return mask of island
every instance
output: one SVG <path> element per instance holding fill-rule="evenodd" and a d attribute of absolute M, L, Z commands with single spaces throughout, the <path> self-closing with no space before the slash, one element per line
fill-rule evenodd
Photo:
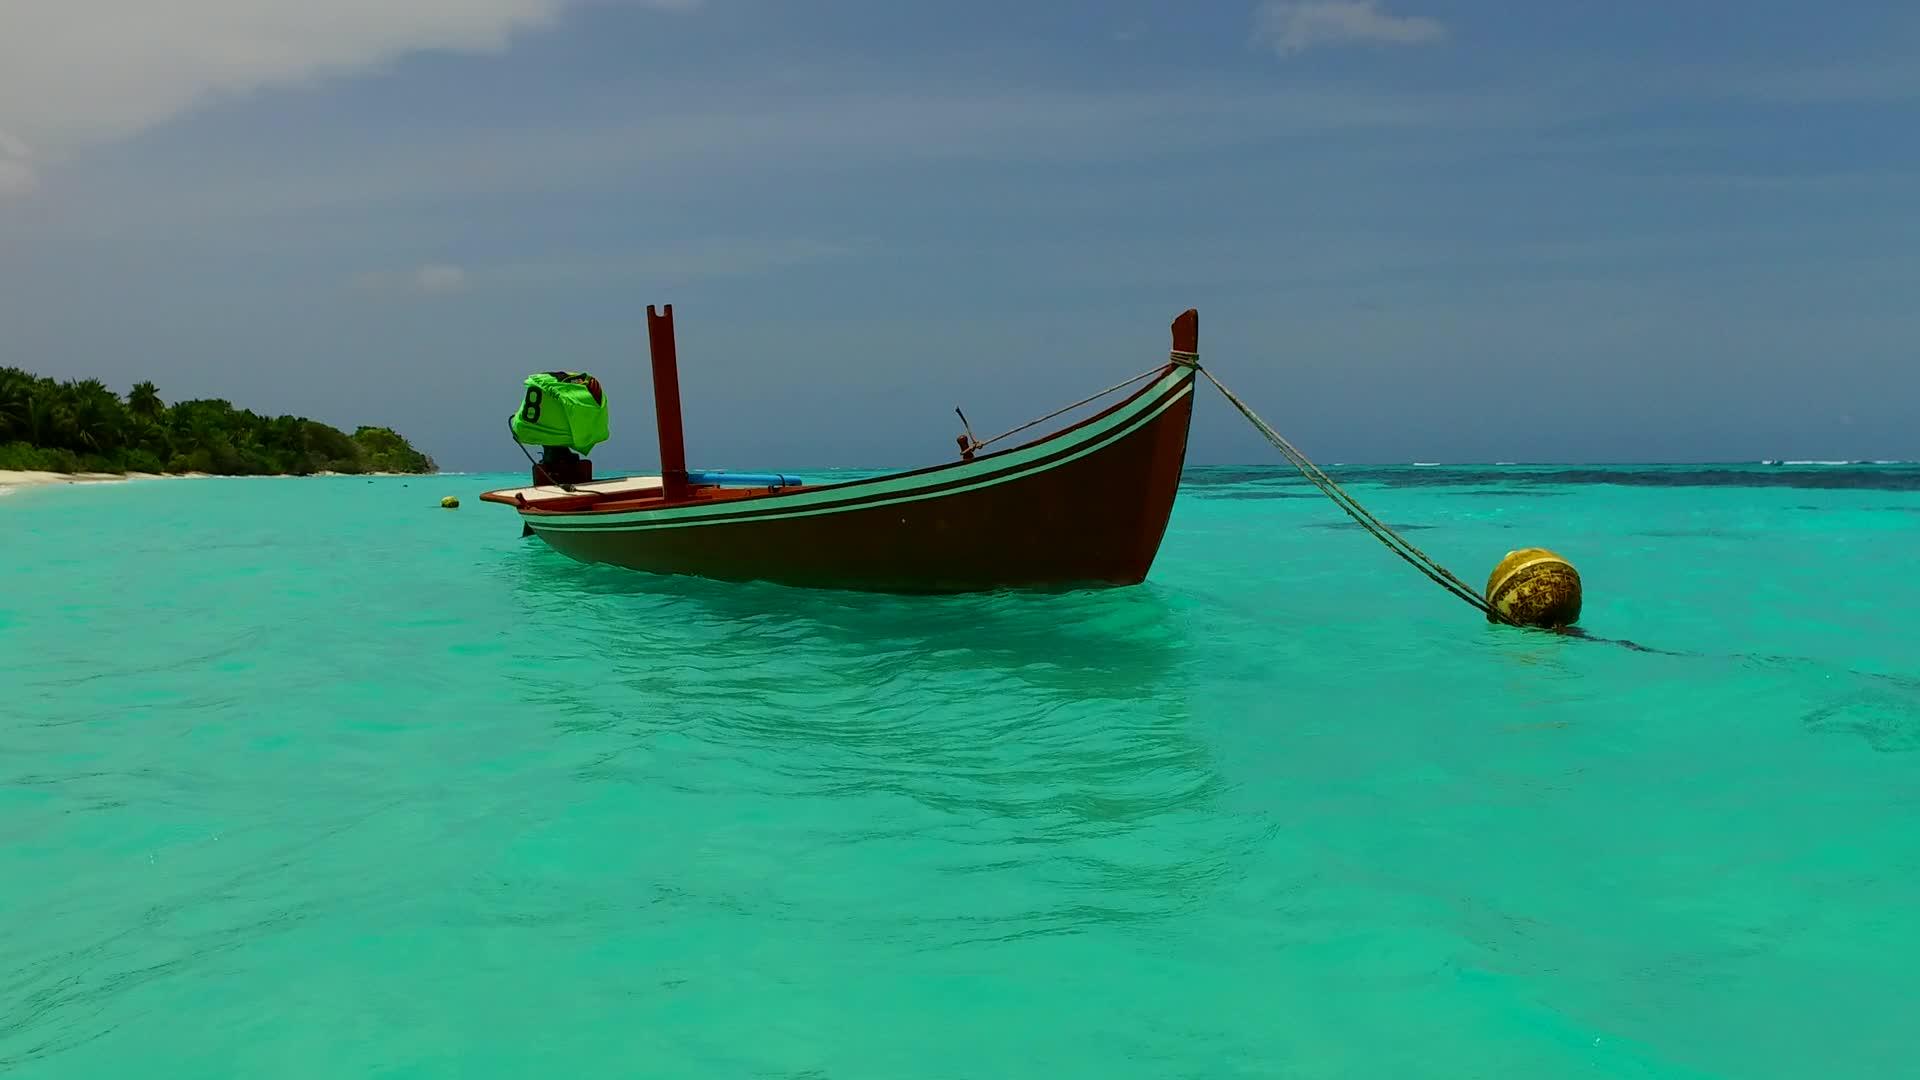
<path fill-rule="evenodd" d="M 138 382 L 123 399 L 98 379 L 56 381 L 15 368 L 0 366 L 0 470 L 70 474 L 198 474 L 232 476 L 304 476 L 320 474 L 430 474 L 439 471 L 433 460 L 389 427 L 360 426 L 350 434 L 324 423 L 292 415 L 266 417 L 219 399 L 197 399 L 165 404 L 153 382 Z"/>

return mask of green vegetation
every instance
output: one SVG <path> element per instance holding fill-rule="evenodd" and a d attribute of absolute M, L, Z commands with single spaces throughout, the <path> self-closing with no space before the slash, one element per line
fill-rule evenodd
<path fill-rule="evenodd" d="M 82 472 L 210 473 L 220 475 L 308 475 L 321 472 L 422 474 L 438 471 L 434 462 L 389 428 L 361 427 L 350 436 L 328 425 L 296 416 L 264 417 L 217 399 L 163 403 L 153 383 L 141 382 L 123 400 L 95 378 L 58 382 L 12 368 L 0 368 L 0 469 Z"/>

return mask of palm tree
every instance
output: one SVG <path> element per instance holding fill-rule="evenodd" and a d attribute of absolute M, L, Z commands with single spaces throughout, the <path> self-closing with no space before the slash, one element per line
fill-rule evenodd
<path fill-rule="evenodd" d="M 14 368 L 0 368 L 0 443 L 15 441 L 32 441 L 31 422 L 31 403 L 35 395 L 37 379 L 25 372 Z"/>
<path fill-rule="evenodd" d="M 59 446 L 56 428 L 57 403 L 51 394 L 37 393 L 28 399 L 23 425 L 26 441 L 37 446 Z"/>
<path fill-rule="evenodd" d="M 158 394 L 156 385 L 150 381 L 143 381 L 134 385 L 128 396 L 127 403 L 129 411 L 135 416 L 148 420 L 155 420 L 165 412 L 165 406 Z"/>
<path fill-rule="evenodd" d="M 61 390 L 74 430 L 68 447 L 75 450 L 101 453 L 110 452 L 124 444 L 126 432 L 126 412 L 119 398 L 98 379 L 84 379 L 63 384 Z"/>

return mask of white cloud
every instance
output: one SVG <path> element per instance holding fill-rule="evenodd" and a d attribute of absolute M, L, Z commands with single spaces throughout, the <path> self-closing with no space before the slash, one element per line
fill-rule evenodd
<path fill-rule="evenodd" d="M 376 271 L 359 275 L 354 283 L 364 289 L 383 292 L 422 295 L 445 295 L 463 291 L 468 285 L 468 271 L 457 265 L 436 263 L 423 265 L 407 271 Z"/>
<path fill-rule="evenodd" d="M 721 237 L 686 243 L 669 243 L 652 247 L 646 252 L 612 258 L 564 258 L 552 261 L 505 264 L 487 269 L 485 280 L 519 286 L 534 285 L 575 285 L 593 282 L 627 280 L 655 282 L 679 282 L 753 275 L 832 260 L 857 257 L 874 249 L 869 241 L 840 238 L 829 242 L 805 237 Z"/>
<path fill-rule="evenodd" d="M 419 267 L 412 275 L 412 285 L 418 291 L 430 294 L 441 294 L 459 291 L 465 287 L 466 273 L 462 267 L 450 265 L 435 264 Z"/>
<path fill-rule="evenodd" d="M 1852 61 L 1843 65 L 1808 67 L 1783 67 L 1726 78 L 1723 93 L 1738 99 L 1764 104 L 1815 105 L 1901 102 L 1920 98 L 1920 81 L 1911 62 Z"/>
<path fill-rule="evenodd" d="M 32 142 L 49 158 L 147 129 L 212 99 L 368 69 L 417 50 L 495 51 L 504 48 L 514 33 L 550 24 L 565 10 L 588 0 L 244 0 L 170 0 L 135 4 L 120 0 L 6 0 L 0 43 L 0 128 Z M 689 9 L 701 0 L 622 0 L 660 9 Z M 14 156 L 0 152 L 0 177 Z"/>
<path fill-rule="evenodd" d="M 24 194 L 31 191 L 36 185 L 36 178 L 32 165 L 33 152 L 25 143 L 9 135 L 4 131 L 0 131 L 0 198 Z"/>
<path fill-rule="evenodd" d="M 615 123 L 422 132 L 405 144 L 361 148 L 349 132 L 341 142 L 279 150 L 271 144 L 236 145 L 193 163 L 194 173 L 169 172 L 141 178 L 147 197 L 128 208 L 141 216 L 182 214 L 228 221 L 478 195 L 540 194 L 613 187 L 655 195 L 685 187 L 708 191 L 728 176 L 755 176 L 774 169 L 787 177 L 955 162 L 1124 162 L 1138 157 L 1205 152 L 1261 140 L 1345 131 L 1472 131 L 1530 124 L 1535 103 L 1465 94 L 1409 96 L 1311 89 L 1245 93 L 1171 90 L 1098 94 L 951 90 L 816 97 L 793 94 L 777 102 L 756 89 L 739 100 L 721 100 L 674 112 L 650 110 L 644 98 Z M 210 187 L 200 175 L 217 169 L 222 182 Z"/>
<path fill-rule="evenodd" d="M 544 261 L 498 262 L 472 268 L 448 263 L 429 263 L 411 269 L 370 271 L 355 276 L 350 284 L 361 291 L 389 296 L 442 296 L 475 290 L 535 287 L 569 287 L 610 281 L 663 282 L 681 283 L 706 279 L 748 276 L 860 254 L 871 248 L 865 241 L 823 241 L 802 237 L 747 237 L 707 237 L 695 243 L 670 244 L 639 254 L 614 257 L 561 255 Z"/>
<path fill-rule="evenodd" d="M 1394 15 L 1381 10 L 1378 0 L 1267 0 L 1255 12 L 1256 38 L 1286 56 L 1318 46 L 1357 43 L 1412 45 L 1433 43 L 1446 37 L 1445 26 L 1436 19 L 1420 16 Z"/>

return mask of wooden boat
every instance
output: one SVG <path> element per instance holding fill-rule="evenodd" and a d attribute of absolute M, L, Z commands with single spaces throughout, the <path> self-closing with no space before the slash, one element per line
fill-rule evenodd
<path fill-rule="evenodd" d="M 647 313 L 662 474 L 560 483 L 536 462 L 531 486 L 486 492 L 481 499 L 515 507 L 527 532 L 573 559 L 660 574 L 892 593 L 932 593 L 1129 586 L 1145 580 L 1161 544 L 1184 465 L 1197 365 L 1198 313 L 1189 309 L 1172 322 L 1172 345 L 1167 364 L 1136 377 L 1142 384 L 1113 405 L 1041 438 L 988 453 L 969 433 L 961 435 L 958 461 L 846 482 L 809 484 L 781 474 L 736 476 L 688 471 L 685 461 L 671 305 Z"/>

